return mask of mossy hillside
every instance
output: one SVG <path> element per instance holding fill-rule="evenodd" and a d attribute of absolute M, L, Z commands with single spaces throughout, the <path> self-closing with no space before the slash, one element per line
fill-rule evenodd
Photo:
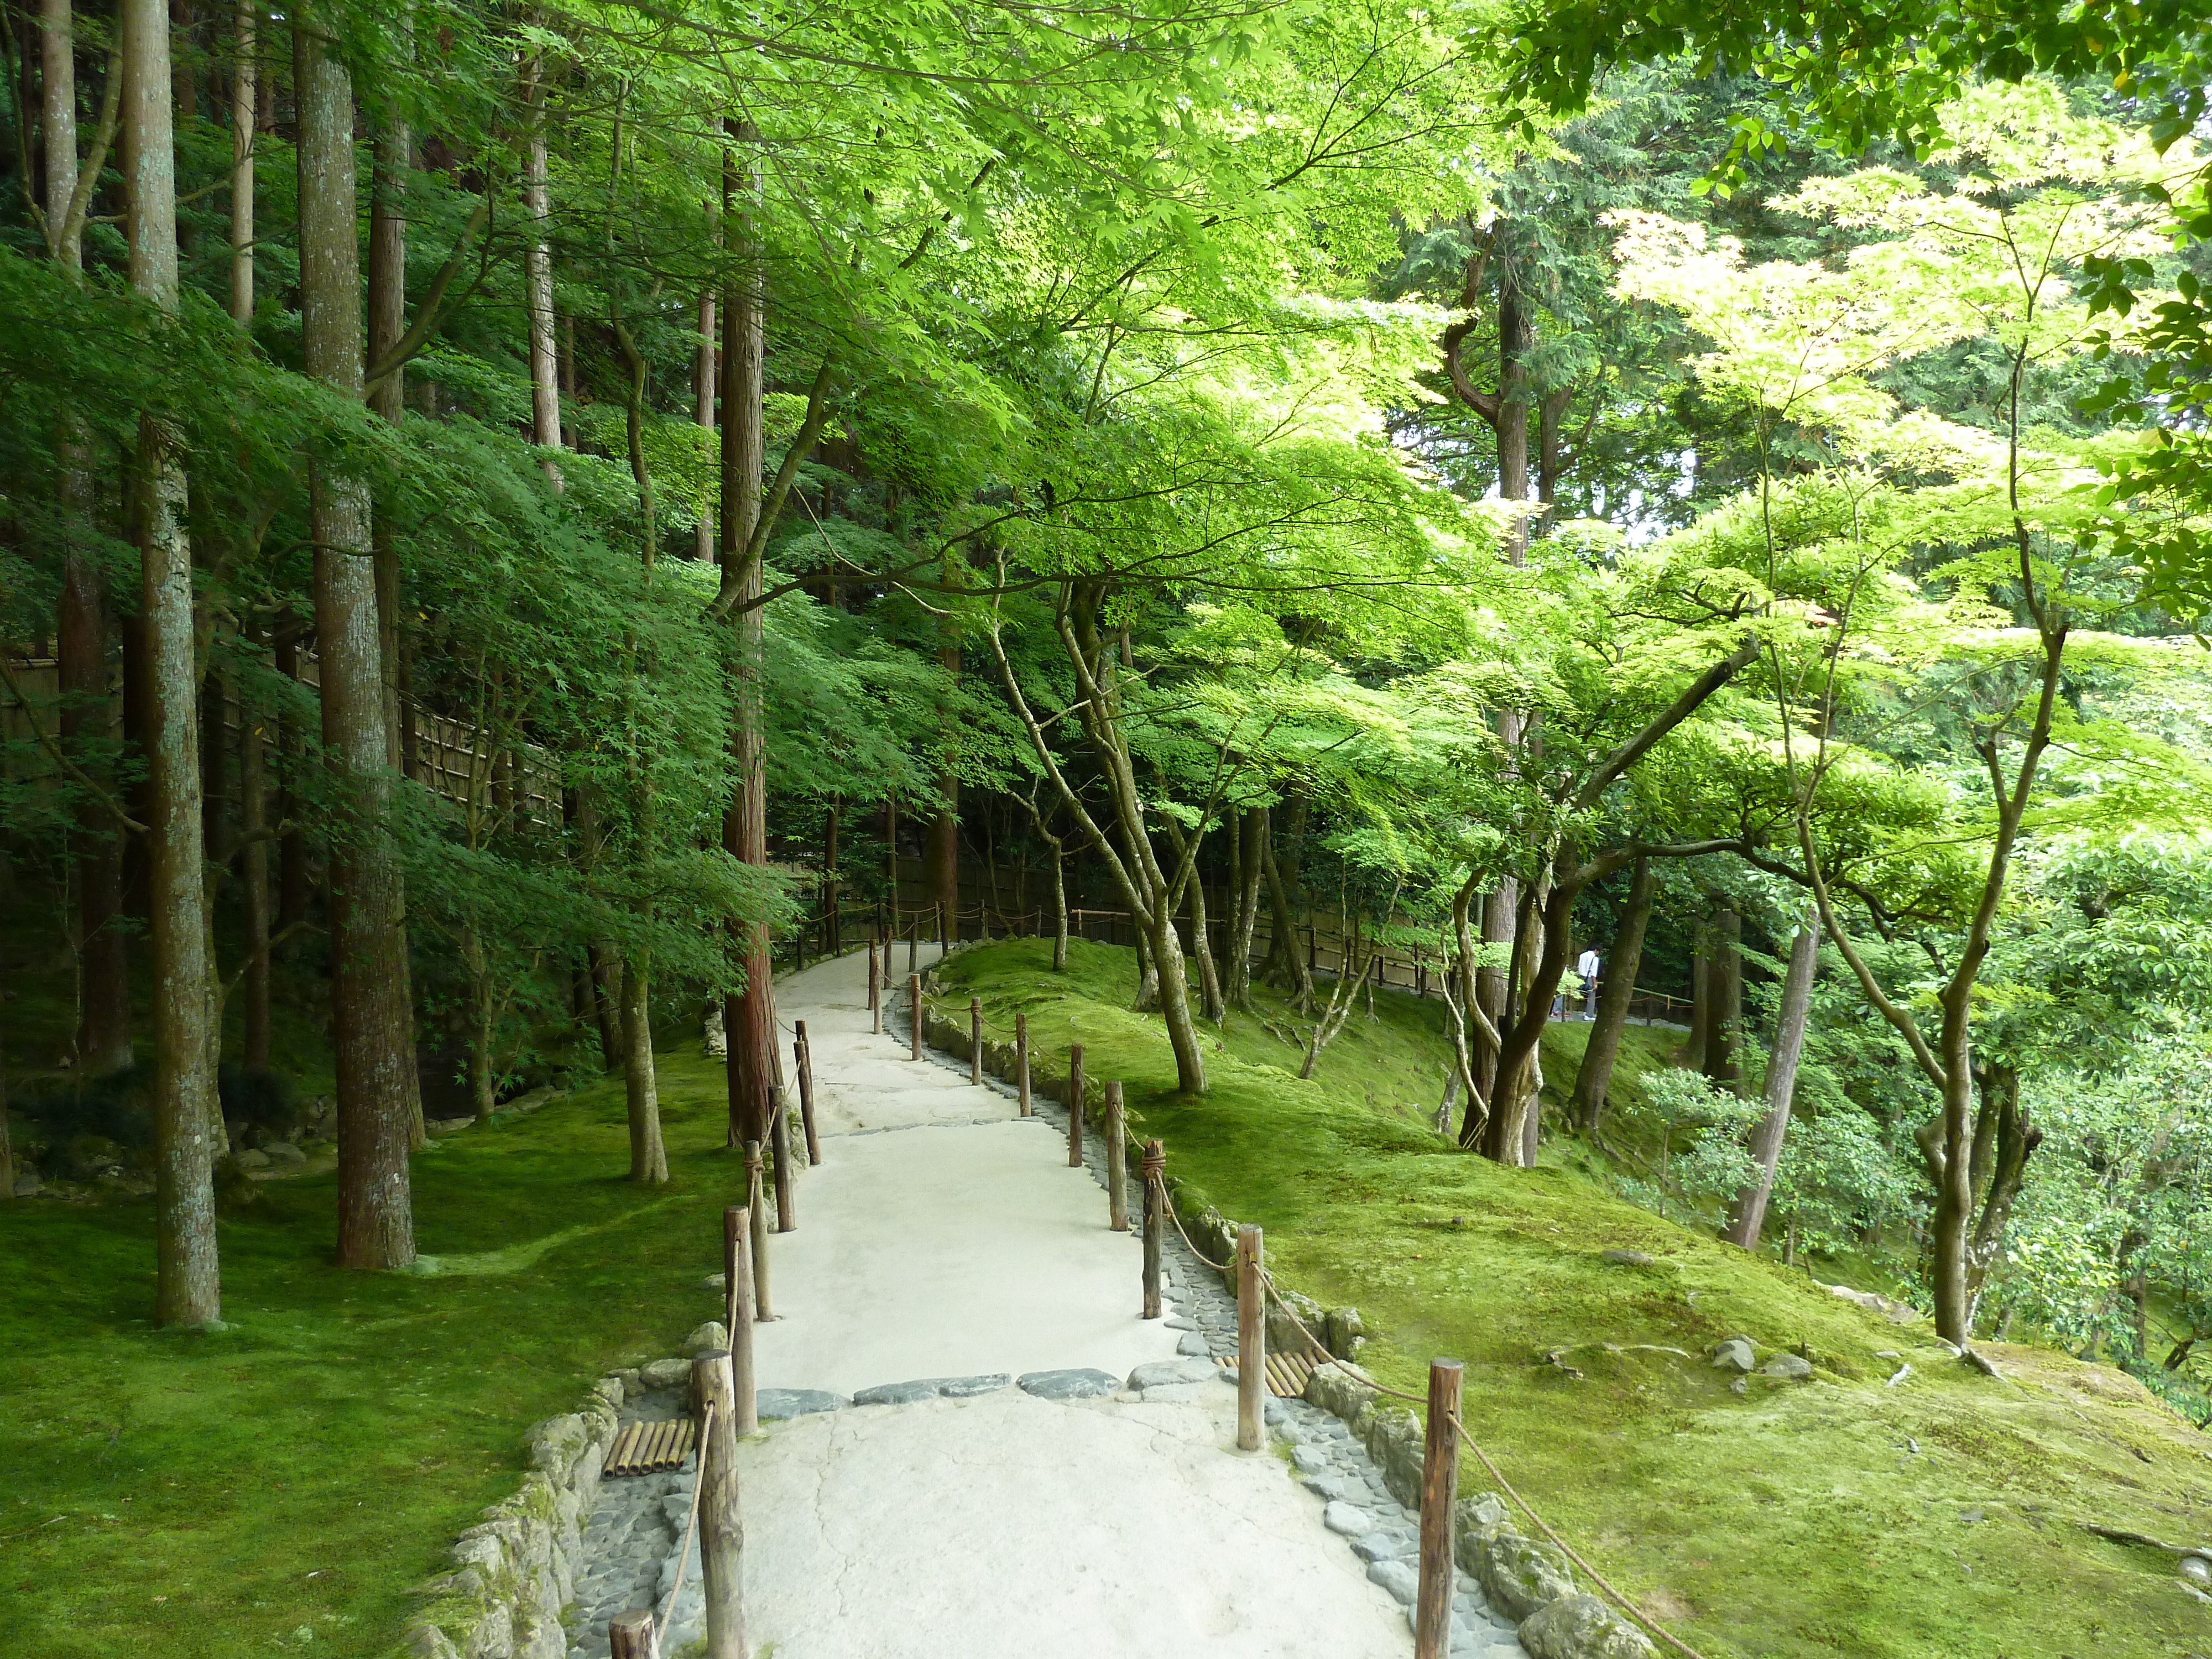
<path fill-rule="evenodd" d="M 700 1281 L 718 1256 L 720 1208 L 741 1186 L 742 1167 L 724 1151 L 723 1068 L 698 1058 L 664 1056 L 660 1077 L 674 1183 L 658 1191 L 631 1187 L 619 1081 L 439 1142 L 414 1160 L 417 1239 L 446 1268 L 437 1277 L 341 1273 L 329 1266 L 336 1188 L 328 1176 L 264 1183 L 260 1203 L 220 1224 L 228 1332 L 185 1335 L 152 1329 L 152 1208 L 142 1200 L 91 1206 L 33 1200 L 0 1206 L 0 1622 L 9 1652 L 175 1659 L 255 1653 L 382 1656 L 396 1648 L 412 1585 L 439 1571 L 452 1536 L 520 1481 L 529 1425 L 577 1405 L 590 1381 L 611 1366 L 666 1353 L 716 1305 Z"/>
<path fill-rule="evenodd" d="M 981 995 L 994 1036 L 1026 1011 L 1041 1067 L 1053 1073 L 1071 1036 L 1085 1042 L 1091 1075 L 1124 1080 L 1137 1132 L 1164 1138 L 1170 1170 L 1231 1216 L 1266 1227 L 1269 1261 L 1283 1281 L 1329 1303 L 1356 1303 L 1378 1337 L 1363 1358 L 1392 1386 L 1419 1391 L 1431 1355 L 1468 1362 L 1465 1421 L 1505 1474 L 1614 1579 L 1709 1655 L 1946 1659 L 1960 1653 L 2076 1659 L 2212 1653 L 2212 1613 L 2176 1587 L 2170 1559 L 2097 1540 L 2081 1529 L 2090 1520 L 2165 1537 L 2212 1537 L 2212 1445 L 2121 1375 L 2033 1347 L 1989 1346 L 2009 1381 L 1979 1376 L 1935 1344 L 1926 1325 L 1900 1328 L 1826 1293 L 1808 1278 L 1626 1205 L 1573 1168 L 1506 1170 L 1464 1154 L 1395 1107 L 1398 1080 L 1435 1073 L 1389 1050 L 1441 1012 L 1386 994 L 1370 1025 L 1358 1013 L 1310 1083 L 1296 1079 L 1296 1051 L 1241 1017 L 1207 1040 L 1212 1089 L 1201 1100 L 1180 1097 L 1158 1020 L 1129 1012 L 1130 952 L 1079 945 L 1062 976 L 1035 942 L 1016 941 L 963 953 L 942 970 L 951 996 Z M 1809 1384 L 1755 1377 L 1741 1396 L 1703 1358 L 1708 1345 L 1741 1332 L 1769 1349 L 1802 1349 L 1819 1367 Z M 1651 1266 L 1607 1263 L 1607 1248 L 1648 1253 Z M 1887 1351 L 1901 1354 L 1914 1375 L 1893 1389 Z M 1470 1465 L 1467 1489 L 1490 1483 Z"/>

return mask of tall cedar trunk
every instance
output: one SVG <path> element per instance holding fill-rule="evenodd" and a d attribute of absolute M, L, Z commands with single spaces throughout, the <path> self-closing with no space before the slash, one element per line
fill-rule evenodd
<path fill-rule="evenodd" d="M 75 273 L 82 269 L 82 222 L 69 223 L 67 210 L 77 186 L 79 174 L 73 0 L 42 0 L 40 8 L 41 92 L 40 135 L 44 153 L 44 204 L 53 258 L 68 270 Z"/>
<path fill-rule="evenodd" d="M 271 977 L 269 953 L 271 935 L 267 830 L 267 717 L 241 703 L 240 816 L 242 840 L 240 860 L 246 958 L 243 985 L 244 1064 L 248 1070 L 267 1070 L 270 1060 Z"/>
<path fill-rule="evenodd" d="M 107 663 L 108 610 L 104 576 L 88 549 L 95 504 L 90 448 L 80 424 L 66 418 L 57 434 L 58 493 L 67 537 L 57 626 L 61 741 L 88 771 L 102 770 L 105 760 L 87 750 L 104 747 L 110 736 L 112 700 Z M 80 802 L 70 844 L 76 879 L 79 1006 L 76 1046 L 80 1066 L 95 1076 L 126 1067 L 132 1062 L 128 993 L 128 939 L 123 929 L 122 844 L 112 818 L 97 802 Z M 44 0 L 41 10 L 42 136 L 46 200 L 52 257 L 72 275 L 82 267 L 82 225 L 67 210 L 79 183 L 72 0 Z"/>
<path fill-rule="evenodd" d="M 650 1013 L 648 958 L 641 950 L 623 965 L 623 1037 L 626 1105 L 632 1150 L 631 1179 L 648 1183 L 664 1182 L 668 1177 L 659 1112 Z M 626 447 L 639 495 L 641 599 L 651 603 L 658 538 L 657 501 L 644 445 L 647 363 L 622 319 L 617 304 L 612 328 L 629 371 L 625 410 Z M 636 847 L 643 862 L 655 853 L 654 781 L 647 749 L 633 732 L 633 760 L 628 775 L 635 804 Z M 628 645 L 631 673 L 641 695 L 649 665 L 633 638 Z M 640 910 L 648 921 L 653 914 L 651 899 L 640 900 Z"/>
<path fill-rule="evenodd" d="M 154 735 L 153 662 L 149 624 L 143 614 L 125 613 L 116 618 L 121 659 L 121 714 L 125 749 L 139 762 L 139 775 L 131 783 L 126 799 L 129 816 L 142 825 L 151 824 L 155 808 L 149 757 Z M 125 912 L 142 920 L 148 918 L 149 845 L 149 834 L 133 831 L 124 841 L 122 880 Z"/>
<path fill-rule="evenodd" d="M 415 1257 L 408 1163 L 414 1097 L 410 1010 L 404 1003 L 406 943 L 397 857 L 387 824 L 390 783 L 368 494 L 362 483 L 317 467 L 310 477 L 322 738 L 347 798 L 331 852 L 331 942 L 339 1168 L 337 1265 L 376 1270 L 408 1266 Z M 363 350 L 350 72 L 328 50 L 319 10 L 293 22 L 295 94 L 299 110 L 300 285 L 304 366 L 309 374 L 356 398 L 363 391 Z"/>
<path fill-rule="evenodd" d="M 1764 1220 L 1790 1117 L 1817 964 L 1820 934 L 1817 919 L 1800 927 L 1793 940 L 1784 982 L 1774 1041 L 1770 1054 L 1763 1094 L 1768 1112 L 1754 1131 L 1750 1149 L 1761 1170 L 1758 1180 L 1738 1193 L 1728 1239 L 1747 1250 L 1759 1249 Z"/>
<path fill-rule="evenodd" d="M 532 442 L 544 449 L 561 447 L 561 419 L 551 252 L 550 246 L 550 203 L 543 59 L 533 53 L 524 59 L 521 68 L 525 127 L 524 201 L 532 228 L 524 255 L 525 292 L 532 401 Z M 545 475 L 557 490 L 563 486 L 560 465 L 549 456 L 544 463 Z"/>
<path fill-rule="evenodd" d="M 1742 1089 L 1741 1033 L 1742 1010 L 1741 952 L 1741 914 L 1732 902 L 1723 901 L 1715 914 L 1707 971 L 1711 1007 L 1703 1063 L 1704 1073 L 1711 1080 L 1741 1092 Z"/>
<path fill-rule="evenodd" d="M 378 363 L 397 346 L 405 330 L 406 247 L 406 198 L 413 157 L 410 132 L 404 119 L 387 116 L 374 142 L 368 292 L 368 359 Z M 407 757 L 402 738 L 399 568 L 396 537 L 388 514 L 377 513 L 373 529 L 373 557 L 378 640 L 378 665 L 386 744 L 386 763 L 394 774 L 405 776 Z M 393 998 L 405 1012 L 408 1062 L 405 1084 L 410 1148 L 419 1150 L 428 1140 L 422 1108 L 411 979 L 411 952 L 406 946 L 404 874 L 395 866 L 392 875 L 403 942 L 397 958 L 401 979 Z M 370 410 L 396 426 L 404 418 L 405 370 L 396 367 L 368 387 Z"/>
<path fill-rule="evenodd" d="M 256 42 L 259 0 L 238 0 L 234 10 L 234 46 L 231 109 L 233 149 L 230 227 L 231 257 L 229 313 L 241 327 L 251 327 L 254 307 L 254 236 L 255 143 L 258 125 Z"/>
<path fill-rule="evenodd" d="M 751 541 L 763 501 L 763 291 L 750 236 L 750 202 L 758 187 L 755 163 L 737 148 L 754 139 L 749 126 L 727 121 L 723 180 L 723 220 L 732 243 L 722 298 L 720 584 L 722 596 L 732 599 L 730 655 L 732 701 L 731 743 L 734 788 L 724 820 L 724 849 L 741 862 L 760 867 L 767 863 L 763 716 L 761 678 L 763 630 L 761 563 Z M 731 919 L 744 979 L 744 988 L 725 1004 L 731 1144 L 766 1140 L 775 1107 L 775 1048 L 769 936 L 765 921 Z"/>
<path fill-rule="evenodd" d="M 230 852 L 224 809 L 228 790 L 228 688 L 225 674 L 208 672 L 203 675 L 200 696 L 203 834 L 204 856 L 218 872 L 228 864 Z"/>
<path fill-rule="evenodd" d="M 695 372 L 696 423 L 701 427 L 712 429 L 715 424 L 716 392 L 718 380 L 715 338 L 717 306 L 713 292 L 701 294 L 698 308 L 698 339 Z M 715 513 L 710 505 L 701 511 L 696 532 L 696 557 L 703 563 L 714 559 L 715 553 Z"/>
<path fill-rule="evenodd" d="M 595 941 L 586 946 L 593 1017 L 599 1043 L 603 1070 L 612 1071 L 624 1064 L 620 1008 L 622 963 L 613 947 L 603 941 Z"/>
<path fill-rule="evenodd" d="M 668 1182 L 669 1175 L 659 1110 L 650 1025 L 650 1006 L 647 973 L 641 952 L 630 957 L 623 971 L 622 1000 L 624 1031 L 625 1080 L 631 1157 L 630 1180 L 654 1185 Z"/>
<path fill-rule="evenodd" d="M 1595 1133 L 1601 1121 L 1610 1083 L 1634 994 L 1643 945 L 1656 885 L 1656 873 L 1649 860 L 1641 858 L 1635 863 L 1629 896 L 1610 948 L 1601 965 L 1599 1002 L 1571 1105 L 1571 1117 L 1587 1133 Z"/>
<path fill-rule="evenodd" d="M 140 606 L 147 651 L 148 884 L 155 1071 L 158 1323 L 197 1325 L 219 1320 L 221 1308 L 212 1173 L 221 1129 L 215 1085 L 216 1047 L 197 752 L 195 623 L 191 557 L 185 528 L 186 478 L 169 435 L 149 416 L 140 422 L 138 536 L 142 569 Z M 131 285 L 164 310 L 173 310 L 179 296 L 168 15 L 164 0 L 121 0 L 117 23 L 125 81 L 122 97 Z"/>
<path fill-rule="evenodd" d="M 310 878 L 305 833 L 299 828 L 302 803 L 295 791 L 286 787 L 279 795 L 281 819 L 295 826 L 279 837 L 278 896 L 276 926 L 279 933 L 304 924 L 308 912 Z M 273 653 L 277 673 L 295 683 L 300 678 L 298 631 L 289 625 L 281 628 L 275 640 Z M 302 747 L 295 720 L 280 717 L 276 726 L 277 750 L 288 775 L 303 762 Z"/>
<path fill-rule="evenodd" d="M 1526 502 L 1529 498 L 1528 421 L 1531 407 L 1531 384 L 1525 359 L 1534 348 L 1534 298 L 1522 289 L 1517 260 L 1509 258 L 1499 266 L 1498 317 L 1500 353 L 1496 434 L 1500 499 L 1509 502 Z M 1522 518 L 1509 534 L 1508 558 L 1516 567 L 1524 562 L 1528 538 L 1527 519 Z"/>

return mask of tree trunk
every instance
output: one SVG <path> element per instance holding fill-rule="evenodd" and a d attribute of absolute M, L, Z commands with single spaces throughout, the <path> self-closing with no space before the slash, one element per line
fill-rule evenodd
<path fill-rule="evenodd" d="M 1713 1024 L 1713 994 L 1711 917 L 1706 915 L 1694 922 L 1691 964 L 1691 999 L 1689 1026 L 1686 1044 L 1686 1059 L 1701 1068 L 1705 1065 Z"/>
<path fill-rule="evenodd" d="M 68 419 L 57 434 L 58 491 L 66 539 L 57 630 L 61 742 L 89 773 L 106 771 L 106 758 L 87 749 L 105 747 L 112 721 L 107 661 L 108 615 L 105 577 L 88 550 L 95 505 L 90 448 L 80 424 Z M 132 1062 L 119 831 L 102 805 L 89 800 L 79 803 L 70 845 L 76 877 L 79 1004 L 76 1046 L 79 1066 L 94 1076 L 123 1069 Z M 73 274 L 82 268 L 82 222 L 68 211 L 79 182 L 72 0 L 44 0 L 41 10 L 42 137 L 49 244 L 56 261 Z"/>
<path fill-rule="evenodd" d="M 248 1070 L 267 1070 L 270 1063 L 271 977 L 269 953 L 271 935 L 267 830 L 266 719 L 241 702 L 240 822 L 244 842 L 240 857 L 246 960 L 243 985 L 244 1064 Z"/>
<path fill-rule="evenodd" d="M 233 148 L 230 227 L 231 258 L 229 313 L 240 328 L 250 328 L 254 313 L 254 277 L 255 142 L 258 133 L 256 37 L 259 0 L 237 0 L 234 9 L 234 48 L 231 111 Z"/>
<path fill-rule="evenodd" d="M 839 805 L 834 800 L 826 806 L 823 862 L 823 908 L 827 952 L 833 955 L 842 950 L 842 921 L 841 896 L 837 875 L 839 855 Z"/>
<path fill-rule="evenodd" d="M 1307 959 L 1298 946 L 1295 915 L 1289 899 L 1296 877 L 1285 878 L 1269 825 L 1263 823 L 1260 839 L 1260 850 L 1271 911 L 1271 942 L 1267 961 L 1262 966 L 1263 975 L 1268 971 L 1267 963 L 1275 964 L 1282 982 L 1292 992 L 1295 1006 L 1302 1012 L 1310 1006 L 1314 990 Z"/>
<path fill-rule="evenodd" d="M 68 210 L 78 184 L 79 173 L 73 0 L 41 0 L 40 9 L 41 90 L 40 136 L 44 151 L 44 202 L 50 251 L 57 262 L 73 273 L 82 269 L 82 222 L 70 222 Z"/>
<path fill-rule="evenodd" d="M 2013 1067 L 1986 1061 L 1978 1068 L 1978 1103 L 1972 1176 L 1979 1211 L 1971 1241 L 1966 1275 L 1967 1291 L 1977 1305 L 1988 1274 L 1996 1261 L 2009 1215 L 2023 1184 L 2026 1163 L 2042 1141 L 2043 1131 L 2031 1121 L 2021 1104 L 2018 1073 Z"/>
<path fill-rule="evenodd" d="M 630 1180 L 645 1184 L 661 1184 L 670 1180 L 659 1110 L 652 1039 L 648 984 L 642 958 L 634 957 L 626 963 L 623 977 L 623 1007 L 628 1118 L 631 1154 Z"/>
<path fill-rule="evenodd" d="M 468 1079 L 473 1114 L 479 1121 L 490 1117 L 495 1109 L 497 1080 L 494 1064 L 496 1017 L 496 1000 L 481 935 L 472 923 L 464 923 L 459 933 L 459 953 L 469 980 L 471 1039 L 468 1065 Z"/>
<path fill-rule="evenodd" d="M 406 945 L 397 856 L 387 828 L 390 753 L 380 647 L 369 500 L 362 483 L 316 468 L 310 479 L 323 741 L 349 799 L 332 842 L 331 927 L 339 1154 L 338 1266 L 376 1269 L 406 1267 L 415 1257 L 408 1164 L 412 1133 L 411 1012 L 404 1003 Z M 300 258 L 303 353 L 307 373 L 354 397 L 362 395 L 364 370 L 350 71 L 328 52 L 319 11 L 294 23 L 295 94 L 300 109 Z"/>
<path fill-rule="evenodd" d="M 1052 963 L 1053 972 L 1066 972 L 1068 951 L 1069 922 L 1064 867 L 1064 850 L 1061 843 L 1054 839 L 1051 847 L 1053 866 L 1055 928 Z"/>
<path fill-rule="evenodd" d="M 1761 1168 L 1758 1181 L 1737 1194 L 1733 1220 L 1726 1236 L 1732 1243 L 1753 1252 L 1759 1248 L 1765 1216 L 1790 1118 L 1816 969 L 1820 933 L 1816 920 L 1800 927 L 1793 940 L 1783 987 L 1775 1036 L 1769 1059 L 1764 1091 L 1768 1113 L 1754 1132 L 1750 1150 Z"/>
<path fill-rule="evenodd" d="M 532 237 L 523 254 L 532 402 L 532 442 L 543 449 L 557 450 L 561 446 L 561 417 L 551 258 L 550 184 L 543 60 L 534 53 L 524 59 L 521 68 L 525 129 L 524 199 Z M 563 489 L 563 477 L 558 463 L 549 455 L 543 463 L 545 475 L 556 490 Z"/>
<path fill-rule="evenodd" d="M 749 203 L 759 186 L 753 161 L 740 158 L 737 146 L 754 139 L 750 128 L 731 120 L 724 155 L 724 223 L 730 234 L 732 259 L 720 301 L 722 320 L 720 555 L 721 594 L 731 599 L 733 793 L 725 817 L 724 849 L 744 864 L 766 865 L 764 738 L 761 681 L 763 621 L 757 601 L 762 590 L 761 562 L 751 544 L 762 503 L 763 441 L 763 293 L 750 234 Z M 773 1111 L 775 1064 L 770 945 L 766 922 L 732 918 L 745 984 L 726 1005 L 731 1144 L 767 1141 Z"/>
<path fill-rule="evenodd" d="M 1189 850 L 1191 866 L 1187 878 L 1189 923 L 1192 933 L 1193 952 L 1199 964 L 1202 1008 L 1205 1018 L 1218 1027 L 1225 1017 L 1225 1006 L 1219 977 L 1211 945 L 1207 913 L 1198 863 L 1203 839 L 1201 830 Z M 1183 836 L 1179 831 L 1170 835 L 1179 864 L 1184 855 Z"/>
<path fill-rule="evenodd" d="M 198 1326 L 219 1320 L 221 1309 L 212 1175 L 221 1125 L 215 1087 L 216 1047 L 197 747 L 196 622 L 185 472 L 167 434 L 149 416 L 141 420 L 139 538 L 142 578 L 140 612 L 147 648 L 148 878 L 154 1036 L 157 1258 L 156 1322 Z M 123 62 L 130 283 L 163 310 L 174 310 L 179 296 L 168 15 L 164 0 L 121 0 L 116 26 Z"/>
<path fill-rule="evenodd" d="M 1642 948 L 1656 885 L 1656 874 L 1649 860 L 1640 859 L 1635 864 L 1629 897 L 1608 952 L 1601 966 L 1598 1010 L 1590 1030 L 1571 1106 L 1571 1117 L 1585 1133 L 1595 1134 L 1601 1121 L 1610 1083 L 1634 994 Z"/>
<path fill-rule="evenodd" d="M 611 1072 L 624 1065 L 625 1047 L 621 1027 L 622 962 L 611 945 L 603 941 L 593 941 L 586 946 L 593 1016 L 598 1034 L 604 1070 Z"/>
<path fill-rule="evenodd" d="M 1741 1093 L 1743 1090 L 1741 1036 L 1742 1001 L 1741 911 L 1732 901 L 1723 900 L 1716 914 L 1707 970 L 1711 1011 L 1703 1060 L 1703 1072 L 1710 1079 Z"/>
<path fill-rule="evenodd" d="M 406 198 L 413 158 L 411 136 L 404 119 L 387 118 L 374 143 L 368 294 L 368 361 L 379 362 L 397 346 L 405 331 Z M 380 678 L 386 740 L 386 765 L 399 776 L 406 774 L 400 690 L 402 659 L 398 556 L 393 527 L 386 514 L 379 512 L 372 531 Z M 392 998 L 404 1012 L 408 1057 L 404 1082 L 410 1149 L 418 1150 L 428 1141 L 422 1114 L 411 978 L 411 951 L 406 947 L 404 877 L 395 863 L 392 877 L 402 940 L 397 960 L 400 978 Z M 405 369 L 397 367 L 368 387 L 368 407 L 395 426 L 404 418 Z"/>
<path fill-rule="evenodd" d="M 1230 948 L 1228 1001 L 1232 1007 L 1249 1009 L 1251 1004 L 1252 953 L 1264 873 L 1265 846 L 1269 835 L 1269 814 L 1265 806 L 1246 810 L 1238 815 L 1236 829 L 1238 885 L 1235 909 L 1235 930 Z"/>
<path fill-rule="evenodd" d="M 698 307 L 698 340 L 695 368 L 696 424 L 711 430 L 715 423 L 716 388 L 718 381 L 716 347 L 716 301 L 712 290 L 701 293 Z M 715 514 L 710 504 L 701 510 L 696 534 L 696 556 L 702 563 L 711 562 L 715 555 Z"/>
<path fill-rule="evenodd" d="M 305 923 L 309 904 L 310 874 L 305 833 L 298 827 L 303 803 L 296 792 L 288 787 L 279 792 L 280 818 L 294 826 L 279 837 L 277 930 L 280 933 Z M 296 683 L 299 679 L 298 632 L 289 625 L 281 625 L 275 637 L 273 653 L 276 672 Z M 302 747 L 295 721 L 281 716 L 276 726 L 277 750 L 287 773 L 303 763 Z"/>

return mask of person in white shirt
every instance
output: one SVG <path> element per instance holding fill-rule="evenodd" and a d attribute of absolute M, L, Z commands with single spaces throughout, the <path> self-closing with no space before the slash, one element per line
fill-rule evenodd
<path fill-rule="evenodd" d="M 1577 970 L 1583 981 L 1584 1002 L 1583 1018 L 1594 1021 L 1595 1016 L 1601 958 L 1593 947 L 1583 951 L 1577 961 Z"/>

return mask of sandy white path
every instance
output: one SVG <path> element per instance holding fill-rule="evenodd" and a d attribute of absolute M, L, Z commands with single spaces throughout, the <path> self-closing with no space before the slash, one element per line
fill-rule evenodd
<path fill-rule="evenodd" d="M 1319 1523 L 1320 1502 L 1297 1486 L 1277 1455 L 1234 1451 L 1234 1390 L 1206 1385 L 1194 1401 L 1054 1403 L 1010 1389 L 975 1398 L 847 1410 L 779 1424 L 746 1449 L 743 1479 L 750 1641 L 785 1659 L 1012 1659 L 1114 1654 L 1405 1659 L 1411 1644 L 1403 1613 Z M 820 964 L 778 985 L 780 1019 L 809 1027 L 824 1162 L 800 1180 L 799 1231 L 772 1239 L 775 1321 L 756 1330 L 762 1386 L 854 1390 L 923 1377 L 1091 1367 L 1117 1375 L 1175 1353 L 1177 1332 L 1138 1317 L 1139 1253 L 1134 1237 L 1107 1231 L 1104 1196 L 1087 1171 L 1066 1167 L 1064 1134 L 1044 1120 L 1019 1121 L 1011 1099 L 932 1060 L 912 1061 L 896 1029 L 870 1035 L 864 951 Z"/>

